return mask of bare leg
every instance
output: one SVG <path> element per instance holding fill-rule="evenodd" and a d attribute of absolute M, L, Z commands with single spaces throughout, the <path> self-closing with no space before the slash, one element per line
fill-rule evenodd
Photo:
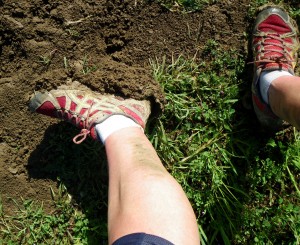
<path fill-rule="evenodd" d="M 38 92 L 33 95 L 29 105 L 31 110 L 48 116 L 64 119 L 81 128 L 81 133 L 72 140 L 76 143 L 80 143 L 89 135 L 96 140 L 100 137 L 105 143 L 108 160 L 109 172 L 109 189 L 108 230 L 110 243 L 125 235 L 133 233 L 146 233 L 159 236 L 176 244 L 199 244 L 199 234 L 196 219 L 191 206 L 185 194 L 180 186 L 164 168 L 154 149 L 140 128 L 144 127 L 150 114 L 150 102 L 127 99 L 123 100 L 112 95 L 103 95 L 87 90 L 67 90 L 60 89 L 42 93 Z M 135 122 L 133 127 L 130 123 L 131 119 Z M 136 127 L 136 123 L 141 126 Z M 113 116 L 110 114 L 119 114 Z"/>
<path fill-rule="evenodd" d="M 141 130 L 137 128 L 126 128 L 118 131 L 109 136 L 106 141 L 106 150 L 108 159 L 109 171 L 109 193 L 108 226 L 110 244 L 119 238 L 125 235 L 137 232 L 143 232 L 162 237 L 175 244 L 195 244 L 199 245 L 199 234 L 196 219 L 191 206 L 186 196 L 181 187 L 170 174 L 166 171 L 151 144 Z"/>
<path fill-rule="evenodd" d="M 287 121 L 300 130 L 300 77 L 296 76 L 282 76 L 272 82 L 269 91 L 269 101 L 271 108 L 276 115 L 281 118 Z"/>

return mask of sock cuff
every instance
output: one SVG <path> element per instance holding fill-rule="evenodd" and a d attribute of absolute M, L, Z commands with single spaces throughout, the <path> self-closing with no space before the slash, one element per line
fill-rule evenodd
<path fill-rule="evenodd" d="M 259 85 L 260 93 L 264 102 L 268 104 L 269 104 L 269 89 L 272 82 L 276 79 L 282 76 L 293 76 L 292 74 L 286 71 L 280 70 L 276 70 L 274 71 L 265 71 L 261 73 L 260 78 Z"/>
<path fill-rule="evenodd" d="M 95 128 L 98 137 L 104 145 L 106 140 L 112 133 L 113 133 L 119 130 L 130 127 L 137 127 L 144 131 L 144 129 L 137 123 L 132 119 L 123 115 L 112 115 L 102 122 L 96 125 Z"/>

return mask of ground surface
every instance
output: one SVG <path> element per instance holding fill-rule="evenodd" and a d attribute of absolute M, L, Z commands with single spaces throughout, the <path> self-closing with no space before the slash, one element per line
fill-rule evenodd
<path fill-rule="evenodd" d="M 52 169 L 60 166 L 49 166 L 56 161 L 51 157 L 54 151 L 60 151 L 52 146 L 48 148 L 51 135 L 61 133 L 63 139 L 65 132 L 58 129 L 56 120 L 33 114 L 27 109 L 28 101 L 34 90 L 53 89 L 72 80 L 78 81 L 95 91 L 102 92 L 116 93 L 138 99 L 151 99 L 156 113 L 163 107 L 164 99 L 160 87 L 152 80 L 149 60 L 162 60 L 165 55 L 168 63 L 172 56 L 177 57 L 181 54 L 187 57 L 195 57 L 200 60 L 201 49 L 208 39 L 214 39 L 222 45 L 224 52 L 231 47 L 240 50 L 248 46 L 244 34 L 247 30 L 249 24 L 246 19 L 249 0 L 226 0 L 205 8 L 203 12 L 187 14 L 172 12 L 153 3 L 143 3 L 139 1 L 103 0 L 79 0 L 73 1 L 39 0 L 13 0 L 11 1 L 0 1 L 0 107 L 1 112 L 0 127 L 0 191 L 6 211 L 10 211 L 10 198 L 16 199 L 23 198 L 43 201 L 47 211 L 51 211 L 52 198 L 48 187 L 56 188 L 58 174 Z M 63 125 L 63 130 L 70 130 L 67 126 Z M 41 166 L 46 166 L 41 172 Z"/>

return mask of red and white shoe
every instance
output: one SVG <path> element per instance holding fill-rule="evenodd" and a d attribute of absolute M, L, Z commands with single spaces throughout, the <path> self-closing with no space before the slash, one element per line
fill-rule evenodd
<path fill-rule="evenodd" d="M 53 90 L 44 93 L 36 92 L 31 99 L 29 105 L 30 110 L 47 116 L 61 119 L 67 121 L 81 129 L 81 133 L 74 137 L 73 141 L 78 144 L 85 140 L 86 136 L 90 135 L 93 139 L 98 140 L 97 134 L 95 129 L 95 125 L 102 122 L 111 115 L 123 115 L 132 119 L 144 129 L 147 121 L 147 120 L 151 112 L 150 103 L 148 100 L 140 101 L 132 99 L 125 99 L 112 95 L 104 95 L 90 91 L 72 90 L 64 90 Z"/>
<path fill-rule="evenodd" d="M 287 71 L 293 75 L 297 60 L 297 52 L 299 48 L 298 29 L 296 22 L 290 18 L 288 14 L 281 8 L 276 6 L 267 6 L 258 14 L 254 26 L 252 35 L 252 46 L 254 61 L 254 77 L 252 85 L 252 99 L 255 112 L 261 124 L 266 127 L 272 130 L 278 130 L 284 122 L 274 114 L 271 109 L 270 106 L 263 101 L 258 85 L 261 72 L 266 71 L 282 70 Z"/>

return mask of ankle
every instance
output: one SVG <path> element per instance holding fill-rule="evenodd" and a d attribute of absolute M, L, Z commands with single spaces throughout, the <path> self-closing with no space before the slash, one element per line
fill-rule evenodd
<path fill-rule="evenodd" d="M 282 70 L 276 70 L 272 71 L 263 71 L 260 76 L 259 84 L 259 88 L 262 98 L 265 103 L 269 104 L 269 89 L 272 82 L 277 79 L 284 76 L 293 76 L 293 75 L 286 71 Z"/>
<path fill-rule="evenodd" d="M 113 115 L 109 117 L 104 121 L 96 125 L 95 128 L 96 131 L 99 139 L 101 140 L 104 145 L 108 137 L 122 129 L 129 128 L 136 128 L 143 132 L 143 128 L 137 123 L 132 119 L 123 115 Z"/>

